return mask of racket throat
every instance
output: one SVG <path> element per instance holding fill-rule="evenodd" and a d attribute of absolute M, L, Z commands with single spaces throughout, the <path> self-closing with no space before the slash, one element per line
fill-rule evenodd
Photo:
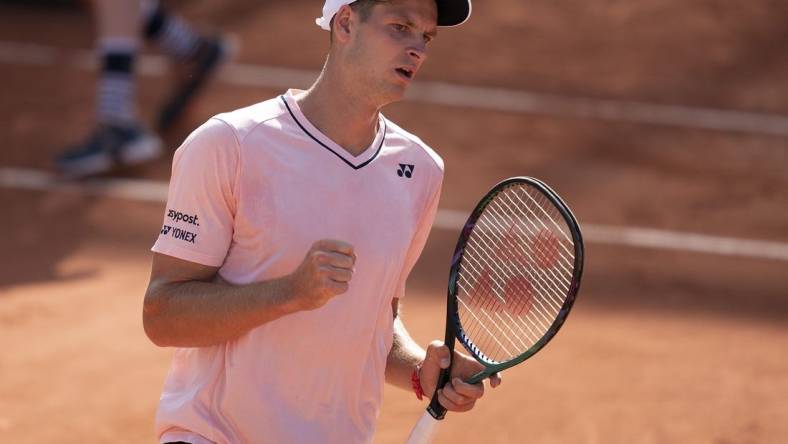
<path fill-rule="evenodd" d="M 467 379 L 465 382 L 469 384 L 475 384 L 479 383 L 485 379 L 490 376 L 490 373 L 487 372 L 489 371 L 483 370 Z"/>

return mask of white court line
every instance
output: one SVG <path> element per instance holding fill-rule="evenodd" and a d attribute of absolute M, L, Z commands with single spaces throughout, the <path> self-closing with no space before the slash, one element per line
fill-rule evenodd
<path fill-rule="evenodd" d="M 772 113 L 764 113 L 651 103 L 638 101 L 599 99 L 495 88 L 455 85 L 442 82 L 418 81 L 408 90 L 407 99 L 415 102 L 519 113 L 529 113 L 554 116 L 660 125 L 711 130 L 741 132 L 784 137 L 788 135 L 788 116 Z M 0 63 L 21 65 L 50 66 L 61 64 L 78 69 L 96 70 L 96 57 L 92 51 L 59 49 L 49 46 L 0 41 Z M 308 87 L 317 76 L 317 71 L 235 63 L 231 63 L 223 69 L 219 79 L 225 83 L 237 86 L 275 88 Z M 160 56 L 144 55 L 139 60 L 139 72 L 143 75 L 157 77 L 165 75 L 168 65 L 167 60 Z"/>
<path fill-rule="evenodd" d="M 8 188 L 58 192 L 126 199 L 134 201 L 153 202 L 157 203 L 166 202 L 168 187 L 168 183 L 164 181 L 133 179 L 105 178 L 99 178 L 81 181 L 70 181 L 58 179 L 54 174 L 39 170 L 16 168 L 0 168 L 0 186 Z"/>
<path fill-rule="evenodd" d="M 592 224 L 582 224 L 584 240 L 591 243 L 657 249 L 686 251 L 711 254 L 783 261 L 788 261 L 788 243 L 732 238 L 645 228 L 615 226 Z M 93 179 L 77 182 L 59 180 L 52 174 L 38 170 L 15 168 L 0 168 L 0 186 L 9 188 L 84 194 L 140 201 L 160 203 L 166 202 L 168 184 L 164 181 L 109 178 Z M 456 210 L 442 209 L 438 211 L 434 225 L 436 229 L 459 230 L 464 224 L 468 214 Z"/>
<path fill-rule="evenodd" d="M 646 228 L 616 226 L 593 224 L 580 224 L 584 241 L 592 243 L 618 245 L 655 249 L 687 251 L 720 255 L 745 257 L 788 261 L 788 243 L 723 237 Z M 437 214 L 434 226 L 443 229 L 460 229 L 464 224 L 469 214 L 455 210 L 441 209 Z"/>

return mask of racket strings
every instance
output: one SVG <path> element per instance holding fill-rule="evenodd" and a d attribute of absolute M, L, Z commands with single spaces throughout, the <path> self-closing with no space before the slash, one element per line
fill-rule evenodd
<path fill-rule="evenodd" d="M 468 266 L 481 275 L 483 279 L 487 278 L 487 274 L 491 274 L 495 279 L 495 285 L 499 286 L 508 279 L 508 276 L 516 275 L 519 271 L 515 268 L 506 264 L 501 264 L 497 270 L 492 270 L 486 265 L 490 262 L 484 261 L 480 261 L 474 257 L 470 258 Z M 551 282 L 547 282 L 538 276 L 534 275 L 532 270 L 520 270 L 524 272 L 533 279 L 535 284 L 540 287 L 540 290 L 547 292 L 552 298 L 546 300 L 546 302 L 559 301 L 561 296 L 555 289 L 551 287 Z M 491 260 L 496 260 L 483 252 L 479 252 L 478 255 L 486 255 Z M 513 281 L 519 284 L 521 282 Z"/>
<path fill-rule="evenodd" d="M 528 185 L 517 184 L 501 190 L 485 207 L 467 241 L 458 273 L 457 286 L 458 312 L 464 333 L 477 348 L 481 356 L 493 362 L 502 362 L 513 359 L 534 346 L 548 332 L 566 299 L 574 271 L 574 245 L 570 231 L 561 213 L 548 198 Z"/>
<path fill-rule="evenodd" d="M 500 287 L 492 288 L 492 285 L 498 284 L 491 284 L 481 288 L 473 288 L 477 293 L 473 293 L 471 302 L 476 302 L 473 306 L 478 307 L 483 310 L 488 310 L 496 308 L 496 304 L 503 303 L 503 304 L 510 303 L 510 309 L 506 310 L 507 314 L 516 313 L 525 313 L 525 319 L 531 322 L 547 326 L 551 323 L 551 317 L 545 313 L 553 312 L 549 307 L 545 307 L 544 301 L 537 300 L 538 309 L 530 310 L 530 300 L 525 298 L 515 298 L 511 301 L 507 301 L 498 294 L 506 289 Z M 520 295 L 530 291 L 524 284 L 522 287 L 518 285 L 516 289 L 520 291 Z M 461 279 L 469 286 L 475 284 L 462 274 Z M 507 279 L 501 275 L 497 275 L 497 281 L 502 282 Z M 516 309 L 521 307 L 521 311 Z M 479 281 L 475 282 L 478 286 Z M 556 310 L 560 309 L 560 305 Z"/>
<path fill-rule="evenodd" d="M 491 214 L 497 212 L 500 217 L 491 217 L 485 218 L 485 222 L 496 224 L 499 228 L 503 225 L 507 224 L 519 231 L 520 238 L 516 242 L 520 242 L 523 237 L 528 238 L 534 238 L 538 236 L 540 232 L 549 233 L 549 229 L 544 223 L 540 224 L 542 228 L 537 228 L 536 232 L 530 224 L 519 224 L 511 218 L 507 218 L 505 214 L 515 214 L 519 211 L 504 201 L 500 202 L 496 201 L 485 211 L 490 211 Z M 534 256 L 540 256 L 545 257 L 545 250 L 546 246 L 542 243 L 527 243 L 520 245 L 516 245 L 515 248 L 521 248 L 531 261 L 535 261 Z M 539 221 L 539 215 L 530 208 L 531 202 L 518 201 L 529 213 L 533 220 Z M 559 252 L 551 252 L 546 255 L 557 257 L 564 260 L 557 264 L 567 273 L 572 273 L 565 265 L 565 259 L 557 254 Z M 550 273 L 554 278 L 563 283 L 563 277 Z M 501 211 L 496 211 L 495 205 L 500 205 L 506 208 Z M 538 254 L 534 254 L 533 250 L 538 244 Z M 574 259 L 572 252 L 564 250 L 569 255 Z M 498 242 L 494 238 L 492 242 Z M 571 267 L 572 263 L 567 264 Z"/>
<path fill-rule="evenodd" d="M 553 205 L 548 201 L 546 201 L 546 197 L 541 196 L 542 201 L 536 201 L 529 195 L 529 201 L 525 201 L 519 200 L 520 203 L 536 221 L 540 222 L 541 230 L 549 230 L 549 232 L 553 232 L 551 228 L 546 225 L 540 217 L 544 217 L 548 219 L 559 233 L 563 235 L 565 242 L 572 246 L 572 240 L 555 221 L 555 215 L 551 215 L 545 210 L 545 206 L 550 209 Z M 563 269 L 563 271 L 571 274 L 571 269 L 574 265 L 574 252 L 569 250 L 563 242 L 557 244 L 563 251 L 563 255 L 556 256 L 561 260 L 559 264 Z M 540 243 L 540 247 L 544 248 L 546 246 Z M 530 229 L 530 225 L 525 225 L 526 228 Z M 536 233 L 530 232 L 531 236 Z M 534 208 L 541 211 L 534 211 Z"/>
<path fill-rule="evenodd" d="M 523 350 L 522 346 L 523 338 L 527 338 L 526 348 L 532 346 L 549 327 L 558 308 L 551 309 L 540 299 L 517 299 L 511 296 L 520 292 L 530 296 L 532 289 L 530 285 L 522 285 L 520 280 L 515 280 L 516 285 L 509 285 L 505 288 L 506 300 L 500 296 L 501 288 L 490 285 L 483 287 L 481 293 L 477 288 L 477 293 L 474 297 L 478 301 L 474 304 L 465 304 L 466 309 L 477 310 L 483 315 L 474 317 L 477 322 L 476 329 L 472 327 L 468 329 L 470 336 L 486 350 L 490 349 L 479 336 L 496 339 L 495 335 L 502 332 L 504 337 L 513 334 L 520 337 L 519 344 L 515 350 Z M 497 345 L 498 351 L 502 351 L 508 356 L 514 356 L 520 352 L 512 352 L 508 347 L 500 347 L 501 341 L 495 340 L 494 342 L 486 341 L 492 345 Z M 504 331 L 496 333 L 487 328 L 486 324 L 507 326 Z M 519 341 L 510 341 L 517 345 Z M 480 327 L 483 334 L 479 335 Z M 503 323 L 498 321 L 502 319 Z"/>
<path fill-rule="evenodd" d="M 506 330 L 512 332 L 514 336 L 504 335 L 504 338 L 509 342 L 516 345 L 515 350 L 524 350 L 529 348 L 538 341 L 541 336 L 531 325 L 534 323 L 540 324 L 540 321 L 523 322 L 524 318 L 515 319 L 509 312 L 504 312 L 502 316 L 499 312 L 492 312 L 498 320 L 503 321 L 500 325 Z M 481 323 L 482 322 L 470 307 L 465 302 L 459 301 L 468 311 L 468 313 Z M 498 322 L 490 316 L 489 311 L 482 310 L 480 313 L 489 320 L 493 322 Z M 494 335 L 494 333 L 487 329 L 484 325 L 479 325 L 483 330 L 490 335 Z M 501 344 L 494 336 L 490 336 L 495 340 L 496 344 Z"/>
<path fill-rule="evenodd" d="M 496 309 L 503 303 L 504 305 L 507 301 L 501 298 L 494 293 L 489 293 L 497 290 L 491 289 L 485 289 L 483 293 L 473 296 L 477 299 L 469 304 L 465 304 L 467 308 L 477 308 L 485 315 L 488 311 L 498 314 L 501 310 Z M 519 303 L 515 301 L 511 310 L 504 310 L 504 314 L 508 317 L 510 321 L 515 322 L 515 320 L 512 316 L 513 313 L 523 312 L 530 309 L 526 303 Z M 532 319 L 532 313 L 527 313 L 525 316 L 530 322 L 545 325 L 549 325 L 550 320 L 543 316 L 538 315 L 542 313 L 538 310 L 533 310 L 534 314 Z M 477 326 L 484 328 L 482 324 Z"/>
<path fill-rule="evenodd" d="M 476 284 L 475 293 L 471 295 L 471 304 L 465 304 L 461 297 L 457 298 L 477 322 L 468 326 L 467 322 L 461 321 L 466 330 L 466 334 L 476 342 L 480 342 L 481 348 L 488 350 L 483 341 L 478 340 L 486 333 L 488 338 L 492 338 L 498 344 L 494 333 L 489 330 L 486 325 L 490 323 L 500 325 L 487 313 L 502 311 L 498 309 L 501 303 L 508 302 L 496 294 L 502 292 L 502 288 L 493 288 L 494 283 L 487 287 L 478 287 L 479 282 L 471 282 L 467 276 L 463 274 L 460 278 L 460 286 L 465 285 L 467 289 Z M 528 307 L 528 299 L 521 298 L 520 300 L 510 301 L 515 306 L 526 306 L 526 311 L 514 309 L 504 310 L 505 321 L 503 325 L 513 324 L 519 327 L 521 343 L 526 336 L 529 340 L 525 349 L 530 348 L 542 335 L 537 331 L 546 331 L 552 321 L 552 313 L 558 310 L 549 310 L 541 299 L 536 301 L 537 308 Z M 496 271 L 495 280 L 500 283 L 507 279 Z M 531 337 L 523 331 L 523 327 L 532 333 Z M 478 311 L 481 315 L 473 315 L 474 311 Z M 519 292 L 528 291 L 520 288 Z M 486 318 L 486 322 L 478 317 Z M 520 316 L 516 313 L 526 313 Z M 506 350 L 507 354 L 512 354 Z"/>
<path fill-rule="evenodd" d="M 523 270 L 531 275 L 529 276 L 534 279 L 538 285 L 543 286 L 543 291 L 554 293 L 559 306 L 562 299 L 562 295 L 559 288 L 555 288 L 566 284 L 561 279 L 561 278 L 554 275 L 543 276 L 533 275 L 530 269 Z M 481 248 L 479 248 L 480 254 L 485 254 L 490 262 L 500 260 L 500 257 L 494 257 L 491 253 L 487 252 Z M 485 237 L 488 242 L 493 243 L 497 240 L 483 232 L 479 235 Z M 512 272 L 511 262 L 504 262 L 501 266 Z M 531 262 L 535 262 L 534 257 L 527 253 L 525 255 Z"/>
<path fill-rule="evenodd" d="M 468 309 L 472 311 L 473 308 L 477 308 L 483 315 L 487 315 L 489 311 L 499 316 L 501 311 L 507 317 L 507 321 L 513 324 L 520 324 L 525 320 L 544 328 L 548 328 L 551 320 L 543 315 L 543 311 L 539 310 L 532 310 L 525 304 L 514 303 L 515 307 L 508 310 L 502 310 L 497 309 L 500 304 L 508 302 L 496 295 L 486 292 L 476 297 L 477 304 L 472 301 L 469 305 L 460 299 L 461 303 Z M 519 320 L 514 318 L 512 313 L 521 313 L 526 312 L 525 316 L 521 316 Z M 484 325 L 476 325 L 475 327 L 484 329 L 489 332 Z M 468 331 L 470 337 L 475 337 L 475 331 Z"/>
<path fill-rule="evenodd" d="M 557 276 L 551 272 L 544 276 L 534 273 L 529 266 L 520 270 L 527 273 L 532 282 L 541 287 L 540 290 L 553 297 L 546 300 L 555 302 L 555 308 L 559 309 L 563 302 L 564 294 L 561 290 L 568 291 L 568 286 L 563 277 Z M 489 252 L 480 247 L 478 251 L 482 254 L 486 255 L 489 263 L 500 261 L 501 257 L 495 257 Z M 517 274 L 513 269 L 512 261 L 504 261 L 499 264 L 511 274 Z M 499 241 L 495 238 L 487 235 L 487 230 L 484 230 L 479 233 L 489 243 L 494 243 Z M 484 222 L 493 221 L 499 229 L 500 227 L 499 221 L 503 219 L 499 218 L 487 217 Z M 537 261 L 533 255 L 526 252 L 524 256 L 532 263 Z M 528 230 L 528 233 L 521 232 L 525 238 L 535 235 L 534 231 Z M 514 266 L 522 265 L 521 261 Z M 513 223 L 513 221 L 506 221 L 506 223 Z M 471 260 L 474 260 L 473 255 L 471 255 Z M 519 247 L 515 244 L 515 248 Z M 501 276 L 497 276 L 502 279 Z"/>
<path fill-rule="evenodd" d="M 568 244 L 572 245 L 573 241 L 567 229 L 562 217 L 552 203 L 549 202 L 545 196 L 540 194 L 535 198 L 529 194 L 524 194 L 530 201 L 525 203 L 518 195 L 518 201 L 522 203 L 532 216 L 536 217 L 536 219 L 543 228 L 548 229 L 543 220 L 537 213 L 541 213 L 563 237 Z M 560 245 L 566 255 L 574 256 L 573 250 L 564 245 Z M 556 221 L 556 219 L 562 220 L 561 226 Z M 548 208 L 553 211 L 547 211 L 546 208 Z M 534 211 L 536 209 L 540 211 Z"/>

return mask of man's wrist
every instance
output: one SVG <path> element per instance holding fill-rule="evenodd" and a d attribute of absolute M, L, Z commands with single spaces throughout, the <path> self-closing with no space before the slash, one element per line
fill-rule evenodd
<path fill-rule="evenodd" d="M 289 276 L 282 277 L 256 283 L 254 291 L 258 301 L 258 306 L 263 309 L 261 313 L 265 313 L 266 322 L 289 314 L 291 314 L 302 310 L 299 305 L 299 300 L 295 296 L 293 283 Z"/>
<path fill-rule="evenodd" d="M 411 385 L 417 398 L 422 401 L 425 393 L 421 384 L 421 380 L 420 376 L 422 363 L 419 363 L 413 370 L 411 377 Z"/>
<path fill-rule="evenodd" d="M 278 293 L 278 298 L 283 315 L 290 314 L 300 311 L 302 311 L 299 298 L 296 297 L 293 279 L 291 275 L 286 275 L 276 280 L 276 285 L 275 292 Z"/>

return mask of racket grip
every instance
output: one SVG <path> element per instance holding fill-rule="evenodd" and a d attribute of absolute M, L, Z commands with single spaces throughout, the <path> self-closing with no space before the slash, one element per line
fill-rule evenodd
<path fill-rule="evenodd" d="M 430 444 L 433 440 L 438 427 L 439 421 L 432 416 L 429 412 L 425 411 L 412 430 L 405 444 Z"/>
<path fill-rule="evenodd" d="M 435 391 L 427 408 L 427 412 L 436 420 L 440 420 L 444 419 L 447 409 L 438 401 L 438 390 L 442 389 L 449 381 L 451 368 L 449 367 L 440 371 Z"/>

